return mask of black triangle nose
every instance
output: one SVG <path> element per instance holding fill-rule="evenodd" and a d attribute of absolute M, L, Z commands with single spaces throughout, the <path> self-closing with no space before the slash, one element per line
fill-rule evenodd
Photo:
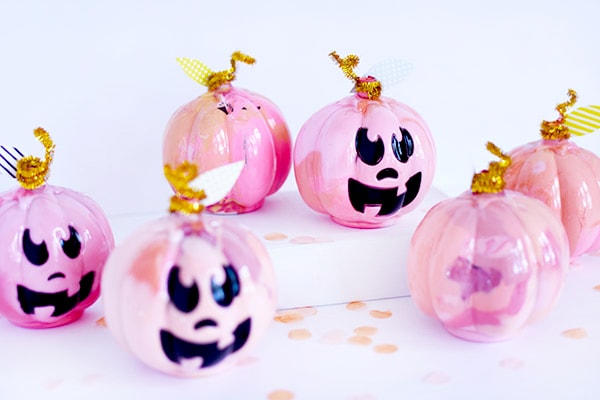
<path fill-rule="evenodd" d="M 376 178 L 378 180 L 382 180 L 386 178 L 398 178 L 398 173 L 395 169 L 391 168 L 385 168 L 377 173 Z"/>

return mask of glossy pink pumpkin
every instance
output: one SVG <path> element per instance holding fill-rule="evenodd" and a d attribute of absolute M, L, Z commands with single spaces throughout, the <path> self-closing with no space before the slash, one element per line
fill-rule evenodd
<path fill-rule="evenodd" d="M 435 167 L 435 146 L 427 124 L 413 109 L 391 98 L 372 96 L 359 88 L 356 95 L 350 96 L 323 108 L 308 119 L 299 131 L 294 148 L 294 172 L 300 194 L 309 207 L 318 212 L 329 215 L 334 221 L 342 225 L 361 228 L 377 228 L 393 224 L 422 201 L 432 183 Z M 357 87 L 364 83 L 377 82 L 371 77 L 357 79 Z"/>
<path fill-rule="evenodd" d="M 562 289 L 569 265 L 568 241 L 562 224 L 549 208 L 539 201 L 516 192 L 506 190 L 498 193 L 473 193 L 469 191 L 458 197 L 440 202 L 429 211 L 417 228 L 411 240 L 407 263 L 409 287 L 413 299 L 422 311 L 439 320 L 447 331 L 456 336 L 468 340 L 486 342 L 506 340 L 516 336 L 527 324 L 537 321 L 549 312 L 556 302 Z"/>
<path fill-rule="evenodd" d="M 225 82 L 178 109 L 171 118 L 166 128 L 163 147 L 163 160 L 165 164 L 177 165 L 185 161 L 196 163 L 201 173 L 226 164 L 241 160 L 245 160 L 245 166 L 237 183 L 228 195 L 218 203 L 208 205 L 207 210 L 216 213 L 241 213 L 253 211 L 261 207 L 266 197 L 276 192 L 284 183 L 289 173 L 291 165 L 291 139 L 287 125 L 279 109 L 268 99 L 258 94 L 233 87 L 230 82 Z"/>
<path fill-rule="evenodd" d="M 121 345 L 146 364 L 165 373 L 178 376 L 196 376 L 214 373 L 234 364 L 250 352 L 265 332 L 275 313 L 275 278 L 269 257 L 262 243 L 250 232 L 227 222 L 216 221 L 208 222 L 199 216 L 173 214 L 143 226 L 115 249 L 106 265 L 102 285 L 106 323 Z"/>

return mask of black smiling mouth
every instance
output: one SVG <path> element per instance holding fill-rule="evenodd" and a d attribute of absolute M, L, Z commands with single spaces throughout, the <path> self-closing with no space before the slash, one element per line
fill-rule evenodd
<path fill-rule="evenodd" d="M 398 195 L 397 188 L 379 188 L 366 185 L 352 178 L 348 179 L 348 191 L 350 201 L 353 207 L 357 212 L 364 213 L 366 206 L 381 206 L 377 216 L 384 216 L 392 214 L 399 210 L 399 209 L 408 205 L 416 198 L 419 192 L 421 184 L 422 176 L 422 172 L 418 172 L 406 181 L 406 192 Z"/>
<path fill-rule="evenodd" d="M 234 337 L 233 343 L 223 349 L 219 349 L 216 342 L 204 344 L 197 344 L 186 341 L 175 336 L 171 333 L 164 329 L 160 331 L 160 338 L 163 351 L 169 360 L 179 364 L 181 359 L 188 359 L 198 357 L 202 357 L 202 363 L 200 368 L 204 368 L 212 366 L 220 362 L 228 356 L 243 347 L 247 341 L 251 327 L 251 319 L 248 318 L 237 326 L 233 333 Z"/>
<path fill-rule="evenodd" d="M 33 314 L 36 307 L 54 306 L 54 310 L 51 316 L 56 317 L 62 316 L 72 310 L 90 295 L 95 277 L 95 273 L 92 271 L 84 275 L 79 282 L 81 290 L 69 297 L 67 290 L 53 293 L 36 292 L 21 285 L 17 285 L 17 293 L 20 306 L 24 313 L 29 315 Z"/>

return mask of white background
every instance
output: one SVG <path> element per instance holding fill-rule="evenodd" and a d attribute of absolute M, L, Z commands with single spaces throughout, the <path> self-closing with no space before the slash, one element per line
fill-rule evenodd
<path fill-rule="evenodd" d="M 598 45 L 600 5 L 595 1 L 504 1 L 492 3 L 480 1 L 356 1 L 306 0 L 294 2 L 260 0 L 256 1 L 22 1 L 4 0 L 0 5 L 0 143 L 21 148 L 28 153 L 43 154 L 31 131 L 41 125 L 51 133 L 57 145 L 50 183 L 89 193 L 111 216 L 144 211 L 159 211 L 167 207 L 169 191 L 162 174 L 161 147 L 165 124 L 176 109 L 207 90 L 186 77 L 174 59 L 180 56 L 200 59 L 215 71 L 227 68 L 231 52 L 238 49 L 257 58 L 255 66 L 240 65 L 235 85 L 263 94 L 275 102 L 283 112 L 294 138 L 303 122 L 318 109 L 349 94 L 352 85 L 327 55 L 334 49 L 342 56 L 353 52 L 362 58 L 357 73 L 365 73 L 372 65 L 389 58 L 404 58 L 415 65 L 413 74 L 397 86 L 383 92 L 415 108 L 429 124 L 438 148 L 438 165 L 434 185 L 452 196 L 468 189 L 473 172 L 484 169 L 492 158 L 483 147 L 488 139 L 506 150 L 538 138 L 541 119 L 556 119 L 555 105 L 567 99 L 566 90 L 572 86 L 580 95 L 579 105 L 600 104 L 600 49 Z M 600 135 L 574 139 L 582 146 L 600 153 Z M 15 182 L 0 175 L 0 190 L 14 187 Z M 291 174 L 285 188 L 295 191 L 295 182 Z"/>

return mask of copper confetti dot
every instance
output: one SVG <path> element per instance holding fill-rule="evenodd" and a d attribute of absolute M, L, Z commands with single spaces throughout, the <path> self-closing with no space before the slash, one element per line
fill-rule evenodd
<path fill-rule="evenodd" d="M 319 340 L 320 343 L 331 345 L 335 345 L 343 343 L 344 339 L 346 335 L 345 335 L 344 331 L 340 330 L 333 330 L 323 334 Z"/>
<path fill-rule="evenodd" d="M 288 334 L 288 338 L 292 340 L 304 340 L 308 339 L 312 337 L 312 333 L 307 329 L 293 329 L 295 330 L 291 330 Z"/>
<path fill-rule="evenodd" d="M 582 339 L 588 337 L 587 332 L 585 329 L 581 328 L 572 328 L 574 329 L 569 329 L 562 332 L 562 336 L 572 339 Z"/>
<path fill-rule="evenodd" d="M 510 369 L 518 369 L 523 367 L 524 363 L 523 361 L 517 358 L 508 358 L 501 360 L 499 363 L 500 367 Z"/>
<path fill-rule="evenodd" d="M 376 334 L 378 332 L 378 328 L 371 326 L 362 326 L 354 329 L 354 333 L 358 335 L 368 336 L 372 336 Z"/>
<path fill-rule="evenodd" d="M 354 311 L 362 309 L 366 307 L 366 304 L 363 302 L 358 301 L 354 301 L 346 304 L 346 308 L 351 311 Z"/>
<path fill-rule="evenodd" d="M 357 345 L 366 346 L 370 345 L 372 343 L 372 339 L 370 337 L 366 336 L 357 335 L 349 338 L 348 341 L 349 343 Z"/>
<path fill-rule="evenodd" d="M 597 285 L 592 288 L 595 289 L 593 290 L 600 291 L 600 285 Z"/>
<path fill-rule="evenodd" d="M 375 310 L 371 310 L 370 313 L 371 316 L 378 319 L 384 319 L 388 318 L 392 316 L 392 312 L 388 310 L 386 311 Z"/>
<path fill-rule="evenodd" d="M 300 314 L 304 317 L 308 317 L 316 315 L 318 311 L 317 308 L 310 306 L 306 306 L 308 307 L 305 307 L 293 309 L 294 313 Z"/>
<path fill-rule="evenodd" d="M 288 236 L 283 233 L 279 232 L 271 232 L 264 235 L 264 239 L 268 241 L 277 241 L 284 240 L 288 238 Z"/>
<path fill-rule="evenodd" d="M 314 243 L 316 242 L 316 238 L 311 236 L 296 236 L 290 240 L 291 243 L 300 244 L 309 244 Z"/>
<path fill-rule="evenodd" d="M 301 314 L 293 311 L 285 311 L 278 313 L 274 318 L 275 321 L 282 323 L 292 323 L 302 321 L 305 317 Z"/>
<path fill-rule="evenodd" d="M 374 350 L 376 353 L 383 354 L 390 354 L 396 352 L 399 348 L 395 345 L 391 344 L 381 344 L 374 346 Z"/>
<path fill-rule="evenodd" d="M 286 390 L 278 389 L 268 394 L 268 400 L 293 400 L 295 395 L 291 392 Z"/>
<path fill-rule="evenodd" d="M 95 325 L 99 327 L 107 327 L 107 325 L 104 317 L 102 317 L 95 321 Z"/>
<path fill-rule="evenodd" d="M 428 374 L 424 377 L 423 377 L 422 381 L 429 384 L 434 384 L 438 385 L 447 383 L 450 379 L 449 376 L 442 372 L 435 371 Z"/>

